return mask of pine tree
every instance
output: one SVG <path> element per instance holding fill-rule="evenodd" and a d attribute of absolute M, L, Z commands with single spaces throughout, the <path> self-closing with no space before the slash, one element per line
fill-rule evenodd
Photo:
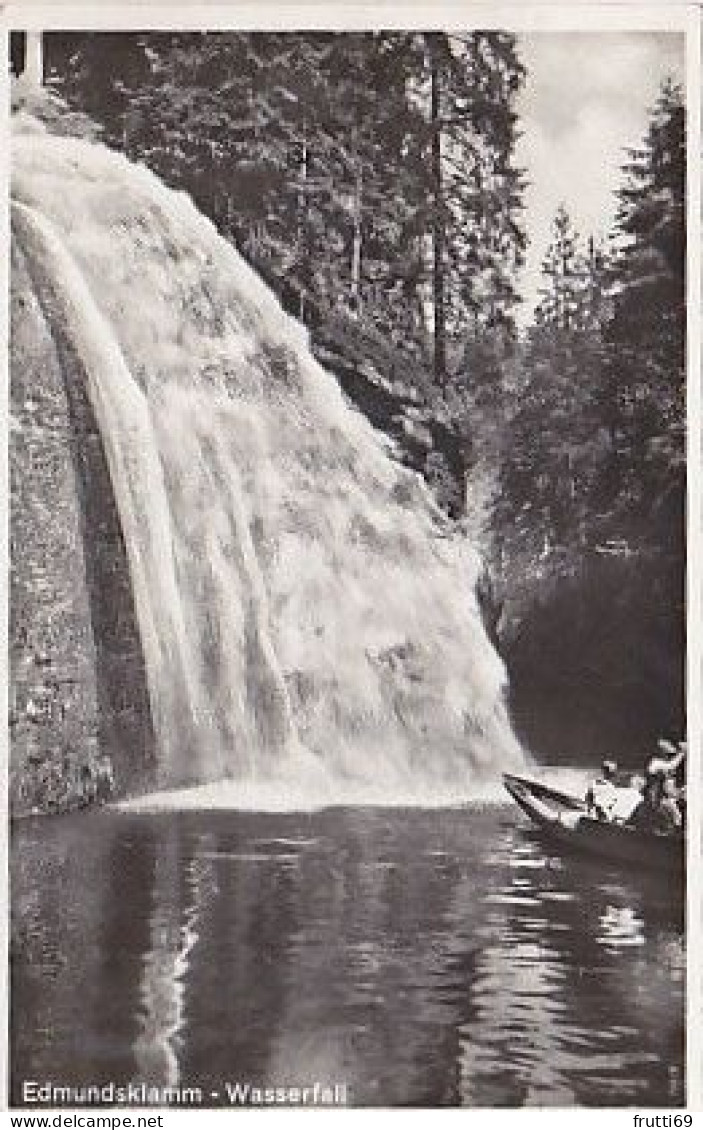
<path fill-rule="evenodd" d="M 461 368 L 463 346 L 469 336 L 482 336 L 486 326 L 514 332 L 513 311 L 518 301 L 514 277 L 523 259 L 525 239 L 521 218 L 523 184 L 522 173 L 513 164 L 518 125 L 514 104 L 525 74 L 516 52 L 514 37 L 503 33 L 476 32 L 461 36 L 435 32 L 420 36 L 420 50 L 416 54 L 416 86 L 428 106 L 419 151 L 424 156 L 425 206 L 420 210 L 432 251 L 430 275 L 433 312 L 435 380 L 443 384 L 450 372 Z"/>
<path fill-rule="evenodd" d="M 106 140 L 151 167 L 171 185 L 188 191 L 224 234 L 233 239 L 294 311 L 308 321 L 348 311 L 361 325 L 428 365 L 442 386 L 448 373 L 460 376 L 466 333 L 483 333 L 487 326 L 510 328 L 515 301 L 514 276 L 525 243 L 520 220 L 522 181 L 512 162 L 517 124 L 513 106 L 524 72 L 516 56 L 513 36 L 485 32 L 460 36 L 437 32 L 297 33 L 191 33 L 49 36 L 53 78 L 69 100 L 101 121 Z"/>
<path fill-rule="evenodd" d="M 591 507 L 594 485 L 599 476 L 606 436 L 596 409 L 604 361 L 603 326 L 607 313 L 605 257 L 590 240 L 585 253 L 566 209 L 562 204 L 554 218 L 553 239 L 543 261 L 541 296 L 523 355 L 523 381 L 516 410 L 508 430 L 501 474 L 501 495 L 496 514 L 503 529 L 514 523 L 536 554 L 544 556 L 557 547 L 567 550 L 585 546 L 591 538 Z"/>
<path fill-rule="evenodd" d="M 444 82 L 444 72 L 448 67 L 448 51 L 443 37 L 435 34 L 426 36 L 430 77 L 431 96 L 430 102 L 432 231 L 433 262 L 432 275 L 434 324 L 434 375 L 437 383 L 442 384 L 446 377 L 446 324 L 445 295 L 446 255 L 445 251 L 446 227 L 442 150 L 443 111 L 442 98 Z"/>
<path fill-rule="evenodd" d="M 620 252 L 614 268 L 613 317 L 607 329 L 608 365 L 602 395 L 602 410 L 611 430 L 612 448 L 603 479 L 603 500 L 612 512 L 613 528 L 620 527 L 621 535 L 640 545 L 667 541 L 680 547 L 683 529 L 685 399 L 685 159 L 684 110 L 680 88 L 667 81 L 654 108 L 643 145 L 629 152 L 617 223 Z"/>
<path fill-rule="evenodd" d="M 555 331 L 567 331 L 575 327 L 583 316 L 583 299 L 586 283 L 586 265 L 578 246 L 579 238 L 573 227 L 565 205 L 561 203 L 553 222 L 553 237 L 546 254 L 542 267 L 542 285 L 539 291 L 541 297 L 534 314 L 537 325 L 544 325 Z"/>
<path fill-rule="evenodd" d="M 466 315 L 470 314 L 472 327 L 497 328 L 514 334 L 514 311 L 519 301 L 515 286 L 516 273 L 523 263 L 526 240 L 522 224 L 523 172 L 513 163 L 518 130 L 515 102 L 526 74 L 517 54 L 514 36 L 499 32 L 476 32 L 454 39 L 454 51 L 459 57 L 461 82 L 458 91 L 459 122 L 464 112 L 469 121 L 455 142 L 457 158 L 454 170 L 455 217 L 453 278 L 459 314 L 454 330 L 455 337 L 465 333 Z"/>

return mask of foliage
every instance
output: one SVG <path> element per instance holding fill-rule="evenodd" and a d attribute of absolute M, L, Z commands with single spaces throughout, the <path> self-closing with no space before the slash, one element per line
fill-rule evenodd
<path fill-rule="evenodd" d="M 522 350 L 522 372 L 517 404 L 508 429 L 500 475 L 501 490 L 495 514 L 506 544 L 518 540 L 520 556 L 527 550 L 536 558 L 545 556 L 556 547 L 574 547 L 579 553 L 589 541 L 594 487 L 606 440 L 603 423 L 598 417 L 597 400 L 604 362 L 603 327 L 607 312 L 606 286 L 607 266 L 605 255 L 590 243 L 585 251 L 563 205 L 554 219 L 553 239 L 543 262 L 543 283 L 534 321 Z"/>
<path fill-rule="evenodd" d="M 667 83 L 653 112 L 643 146 L 629 152 L 611 252 L 606 256 L 579 240 L 563 207 L 555 217 L 553 239 L 543 265 L 543 287 L 534 322 L 522 347 L 520 383 L 505 434 L 493 520 L 505 607 L 501 640 L 513 685 L 512 708 L 524 738 L 555 757 L 566 731 L 583 751 L 636 752 L 662 732 L 680 733 L 684 722 L 684 421 L 685 329 L 684 276 L 684 119 L 680 91 Z"/>
<path fill-rule="evenodd" d="M 363 325 L 382 330 L 393 344 L 427 365 L 433 356 L 438 382 L 447 380 L 446 343 L 461 339 L 466 323 L 511 325 L 517 297 L 514 280 L 525 243 L 520 214 L 523 182 L 512 161 L 516 135 L 515 100 L 524 76 L 512 35 L 480 31 L 463 36 L 434 33 L 235 33 L 216 34 L 48 35 L 46 48 L 53 82 L 66 98 L 102 123 L 107 141 L 154 168 L 167 182 L 189 191 L 204 210 L 268 276 L 282 297 L 309 325 L 341 305 Z"/>
<path fill-rule="evenodd" d="M 591 242 L 584 248 L 563 206 L 555 216 L 552 242 L 544 260 L 541 296 L 523 351 L 522 380 L 516 407 L 506 433 L 495 519 L 504 543 L 523 539 L 536 559 L 557 549 L 577 555 L 619 544 L 628 553 L 672 552 L 681 555 L 684 460 L 685 305 L 684 300 L 684 157 L 683 112 L 680 90 L 667 83 L 653 112 L 643 147 L 629 152 L 612 250 L 607 256 Z"/>
<path fill-rule="evenodd" d="M 612 526 L 620 524 L 629 540 L 643 547 L 666 545 L 681 554 L 685 481 L 685 164 L 684 112 L 681 90 L 667 82 L 653 111 L 643 147 L 631 150 L 624 171 L 627 179 L 619 194 L 620 204 L 617 228 L 620 244 L 615 273 L 613 316 L 606 329 L 607 362 L 601 409 L 608 421 L 612 441 L 602 477 L 603 500 L 612 513 Z"/>

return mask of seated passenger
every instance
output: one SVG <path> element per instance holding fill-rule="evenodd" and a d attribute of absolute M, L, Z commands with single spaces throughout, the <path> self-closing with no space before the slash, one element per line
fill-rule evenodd
<path fill-rule="evenodd" d="M 644 783 L 642 799 L 626 823 L 642 831 L 665 833 L 670 833 L 681 827 L 682 821 L 680 811 L 675 799 L 667 794 L 665 774 L 655 768 L 655 773 L 649 772 L 651 761 Z"/>
<path fill-rule="evenodd" d="M 602 764 L 600 777 L 591 783 L 586 794 L 586 802 L 588 814 L 596 817 L 600 820 L 612 820 L 617 803 L 618 791 L 615 782 L 617 767 L 616 763 L 606 759 Z"/>
<path fill-rule="evenodd" d="M 620 824 L 627 822 L 642 800 L 642 791 L 644 784 L 644 778 L 633 777 L 626 773 L 618 773 L 616 763 L 612 761 L 605 761 L 602 766 L 601 775 L 589 788 L 586 795 L 586 800 L 588 815 L 594 818 Z"/>
<path fill-rule="evenodd" d="M 658 775 L 665 780 L 676 781 L 683 773 L 683 764 L 686 756 L 687 744 L 685 740 L 678 743 L 678 747 L 666 739 L 659 739 L 657 744 L 662 756 L 655 756 L 649 759 L 646 769 L 646 776 L 651 777 Z"/>

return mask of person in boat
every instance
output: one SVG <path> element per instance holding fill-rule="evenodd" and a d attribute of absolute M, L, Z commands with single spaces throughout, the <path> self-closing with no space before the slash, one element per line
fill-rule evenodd
<path fill-rule="evenodd" d="M 683 765 L 686 753 L 686 742 L 680 742 L 678 748 L 664 739 L 660 739 L 658 745 L 660 752 L 666 756 L 653 756 L 647 764 L 642 792 L 642 799 L 627 823 L 641 830 L 663 833 L 670 833 L 682 827 L 683 820 L 676 783 L 676 774 Z"/>
<path fill-rule="evenodd" d="M 602 763 L 600 776 L 589 787 L 585 796 L 588 816 L 603 821 L 621 824 L 627 821 L 641 800 L 641 792 L 627 775 L 619 774 L 616 761 L 607 760 Z"/>
<path fill-rule="evenodd" d="M 661 755 L 652 757 L 648 763 L 646 773 L 648 778 L 659 777 L 663 783 L 663 793 L 668 807 L 673 802 L 678 808 L 682 822 L 685 818 L 686 800 L 685 763 L 687 752 L 687 743 L 685 739 L 680 741 L 676 744 L 666 739 L 659 739 L 657 744 Z"/>
<path fill-rule="evenodd" d="M 675 800 L 667 795 L 664 789 L 662 777 L 656 777 L 646 782 L 642 799 L 627 822 L 629 826 L 644 831 L 662 833 L 671 833 L 682 827 L 682 819 L 680 810 Z"/>
<path fill-rule="evenodd" d="M 683 784 L 683 768 L 687 750 L 687 744 L 685 740 L 681 741 L 676 745 L 666 739 L 659 739 L 657 744 L 661 755 L 650 758 L 646 770 L 646 776 L 660 776 L 666 781 L 678 785 Z"/>
<path fill-rule="evenodd" d="M 586 802 L 588 814 L 602 820 L 612 821 L 617 802 L 617 791 L 616 782 L 617 766 L 616 762 L 609 760 L 603 760 L 601 767 L 601 774 L 589 785 L 586 795 Z"/>

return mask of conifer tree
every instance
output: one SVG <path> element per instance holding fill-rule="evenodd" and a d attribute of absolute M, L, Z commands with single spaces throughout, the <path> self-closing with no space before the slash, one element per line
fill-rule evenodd
<path fill-rule="evenodd" d="M 613 317 L 607 329 L 608 365 L 603 391 L 603 411 L 609 419 L 613 443 L 604 478 L 607 503 L 613 513 L 613 523 L 635 544 L 667 542 L 680 548 L 683 529 L 685 398 L 685 156 L 684 111 L 681 89 L 667 81 L 652 112 L 646 136 L 640 147 L 629 151 L 617 222 L 620 251 L 614 268 Z"/>
<path fill-rule="evenodd" d="M 553 222 L 553 238 L 543 261 L 541 296 L 523 355 L 524 375 L 517 406 L 509 429 L 501 475 L 502 496 L 497 510 L 501 527 L 516 523 L 538 554 L 546 555 L 555 548 L 584 547 L 591 537 L 591 503 L 606 440 L 597 409 L 603 362 L 602 326 L 606 313 L 606 259 L 590 240 L 585 252 L 565 207 L 561 205 Z"/>
<path fill-rule="evenodd" d="M 520 214 L 522 181 L 512 162 L 517 129 L 514 102 L 524 75 L 512 35 L 481 31 L 461 36 L 437 32 L 291 33 L 187 33 L 49 36 L 53 77 L 69 100 L 101 121 L 106 141 L 151 166 L 168 183 L 188 191 L 224 234 L 234 239 L 294 311 L 308 321 L 329 310 L 350 312 L 364 328 L 380 331 L 386 341 L 426 363 L 442 387 L 448 373 L 467 379 L 460 366 L 467 333 L 493 325 L 510 328 L 515 301 L 514 278 L 524 243 Z"/>

